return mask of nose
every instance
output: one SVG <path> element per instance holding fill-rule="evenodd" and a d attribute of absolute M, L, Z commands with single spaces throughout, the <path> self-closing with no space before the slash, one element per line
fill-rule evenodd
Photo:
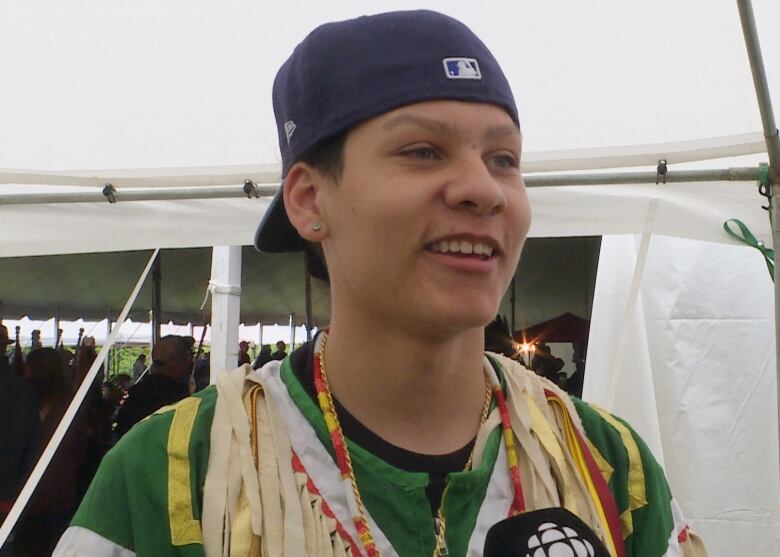
<path fill-rule="evenodd" d="M 452 179 L 450 179 L 444 192 L 445 203 L 451 208 L 470 212 L 477 216 L 493 216 L 503 211 L 507 204 L 507 199 L 504 185 L 491 173 L 482 157 L 477 152 L 462 157 L 458 164 L 454 166 Z"/>

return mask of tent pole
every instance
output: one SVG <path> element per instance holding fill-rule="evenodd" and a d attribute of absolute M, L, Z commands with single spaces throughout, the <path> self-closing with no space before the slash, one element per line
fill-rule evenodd
<path fill-rule="evenodd" d="M 246 198 L 247 196 L 242 187 L 206 187 L 199 186 L 193 187 L 146 189 L 136 189 L 130 188 L 117 190 L 113 198 L 115 202 L 165 200 L 219 199 L 236 198 Z M 97 202 L 108 203 L 106 196 L 100 191 L 90 191 L 81 192 L 10 194 L 0 196 L 0 205 L 7 204 L 64 203 Z M 257 186 L 257 197 L 272 197 L 278 188 L 278 184 Z"/>
<path fill-rule="evenodd" d="M 214 246 L 212 253 L 212 265 L 210 285 L 212 292 L 211 347 L 211 384 L 216 383 L 216 375 L 221 371 L 234 369 L 238 364 L 238 350 L 240 315 L 242 246 Z"/>
<path fill-rule="evenodd" d="M 524 181 L 527 187 L 578 186 L 598 185 L 643 184 L 657 184 L 658 180 L 657 171 L 605 172 L 566 174 L 540 174 L 524 175 Z M 758 180 L 759 172 L 757 167 L 748 167 L 744 168 L 737 168 L 702 170 L 669 170 L 666 175 L 666 183 L 743 181 L 754 182 Z"/>
<path fill-rule="evenodd" d="M 57 350 L 59 349 L 60 333 L 60 325 L 61 327 L 60 318 L 60 310 L 58 305 L 55 312 L 53 324 L 54 334 L 54 349 Z"/>
<path fill-rule="evenodd" d="M 109 347 L 107 351 L 106 357 L 104 365 L 104 375 L 103 380 L 106 381 L 111 374 L 112 354 L 112 347 Z M 106 320 L 106 339 L 107 341 L 111 333 L 111 317 L 107 315 Z"/>
<path fill-rule="evenodd" d="M 153 313 L 150 309 L 148 316 L 148 322 L 150 326 L 150 331 L 149 354 L 149 365 L 146 367 L 150 368 L 151 366 L 152 356 L 154 348 L 154 341 L 153 336 L 154 324 Z"/>
<path fill-rule="evenodd" d="M 153 293 L 152 306 L 152 344 L 153 348 L 157 344 L 161 337 L 161 284 L 162 280 L 161 261 L 161 257 L 159 253 L 154 262 L 152 270 Z"/>
<path fill-rule="evenodd" d="M 656 171 L 635 171 L 633 172 L 602 172 L 567 174 L 528 174 L 524 179 L 527 187 L 580 185 L 631 184 L 655 184 L 657 180 Z M 156 189 L 118 189 L 114 195 L 115 202 L 165 200 L 221 199 L 247 197 L 242 189 L 234 187 L 190 187 L 168 188 L 161 187 Z M 669 170 L 666 176 L 666 183 L 724 181 L 756 181 L 758 177 L 758 169 L 754 167 L 738 168 L 699 170 Z M 72 203 L 107 203 L 106 197 L 99 191 L 85 191 L 85 192 L 14 194 L 0 194 L 0 205 L 33 204 L 45 203 L 49 204 Z M 257 194 L 261 197 L 271 197 L 278 188 L 277 184 L 257 186 Z"/>
<path fill-rule="evenodd" d="M 770 167 L 771 195 L 771 219 L 774 250 L 780 249 L 780 138 L 776 124 L 753 11 L 751 0 L 738 0 L 737 2 L 758 105 L 761 116 Z M 780 333 L 780 277 L 775 277 L 774 284 L 775 292 L 775 347 L 777 391 L 778 437 L 780 441 Z"/>

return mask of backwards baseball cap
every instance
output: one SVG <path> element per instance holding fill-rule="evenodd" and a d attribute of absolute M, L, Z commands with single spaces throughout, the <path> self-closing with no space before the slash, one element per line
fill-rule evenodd
<path fill-rule="evenodd" d="M 508 83 L 497 61 L 479 38 L 461 22 L 437 12 L 421 10 L 392 12 L 321 25 L 309 34 L 296 48 L 278 72 L 273 85 L 273 103 L 282 158 L 282 179 L 286 177 L 292 165 L 319 143 L 349 129 L 370 118 L 409 104 L 432 100 L 455 100 L 491 103 L 502 107 L 519 126 L 516 106 Z M 279 188 L 260 224 L 255 237 L 255 247 L 262 252 L 302 251 L 305 244 L 289 221 L 283 202 L 283 188 Z"/>

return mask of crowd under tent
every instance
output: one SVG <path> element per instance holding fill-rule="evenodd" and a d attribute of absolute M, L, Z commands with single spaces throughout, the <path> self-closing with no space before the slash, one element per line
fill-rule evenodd
<path fill-rule="evenodd" d="M 152 252 L 148 250 L 136 251 L 18 257 L 4 258 L 0 270 L 0 318 L 16 320 L 25 317 L 33 321 L 71 321 L 75 320 L 96 321 L 115 318 L 120 312 L 128 293 Z M 583 322 L 590 317 L 600 241 L 599 237 L 575 237 L 571 238 L 532 238 L 527 243 L 512 286 L 506 294 L 500 312 L 514 329 L 524 328 L 552 318 L 565 312 L 575 312 Z M 286 325 L 319 327 L 329 322 L 329 296 L 327 286 L 321 281 L 307 279 L 302 254 L 261 254 L 249 246 L 241 250 L 241 288 L 240 323 L 245 326 L 282 324 Z M 155 307 L 155 291 L 159 288 L 159 322 L 199 327 L 210 321 L 210 306 L 207 295 L 212 261 L 212 248 L 162 249 L 158 257 L 160 263 L 158 280 L 148 276 L 127 317 L 135 323 L 148 322 Z M 307 314 L 307 287 L 310 300 L 310 315 Z"/>
<path fill-rule="evenodd" d="M 584 396 L 632 422 L 664 466 L 675 494 L 692 526 L 703 535 L 711 555 L 771 554 L 780 542 L 780 493 L 772 281 L 761 251 L 773 236 L 758 184 L 768 158 L 736 1 L 664 0 L 651 5 L 497 2 L 485 11 L 464 2 L 375 2 L 369 11 L 429 7 L 459 17 L 481 35 L 503 65 L 518 101 L 527 155 L 523 163 L 534 213 L 531 237 L 602 237 L 593 300 Z M 365 6 L 350 2 L 262 5 L 238 0 L 217 5 L 199 2 L 185 8 L 148 2 L 43 10 L 36 4 L 15 4 L 0 36 L 0 47 L 16 55 L 0 59 L 0 70 L 14 86 L 3 89 L 0 114 L 0 221 L 2 258 L 212 246 L 213 311 L 224 328 L 225 347 L 239 319 L 238 289 L 252 288 L 241 276 L 242 255 L 278 181 L 278 159 L 270 101 L 271 79 L 288 52 L 316 23 L 363 14 Z M 778 3 L 762 0 L 754 5 L 771 91 L 780 96 L 780 37 L 770 31 L 780 15 Z M 736 240 L 722 228 L 729 219 L 739 219 L 756 239 L 754 248 Z M 665 159 L 666 174 L 656 167 Z"/>
<path fill-rule="evenodd" d="M 18 319 L 23 316 L 43 320 L 56 316 L 63 320 L 99 320 L 116 317 L 126 300 L 129 291 L 152 253 L 149 249 L 118 252 L 66 254 L 57 255 L 7 258 L 0 269 L 0 296 L 3 318 Z M 287 324 L 292 315 L 294 325 L 302 325 L 306 320 L 306 281 L 303 258 L 299 255 L 261 254 L 249 246 L 242 248 L 240 323 Z M 210 320 L 210 306 L 206 298 L 211 272 L 212 248 L 162 249 L 159 255 L 160 322 L 200 325 Z M 149 321 L 155 298 L 155 280 L 149 276 L 128 316 L 133 321 Z M 329 313 L 327 287 L 317 280 L 311 282 L 312 326 L 327 323 Z"/>

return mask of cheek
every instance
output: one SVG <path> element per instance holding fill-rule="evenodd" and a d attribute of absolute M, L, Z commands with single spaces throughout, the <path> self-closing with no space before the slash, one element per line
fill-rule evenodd
<path fill-rule="evenodd" d="M 364 191 L 349 201 L 345 216 L 350 226 L 342 232 L 348 235 L 357 243 L 361 243 L 369 241 L 380 242 L 387 247 L 398 243 L 409 233 L 416 215 L 420 208 L 420 200 L 410 195 L 404 193 L 403 185 L 394 183 L 384 183 L 379 191 Z M 383 247 L 377 244 L 377 248 Z"/>
<path fill-rule="evenodd" d="M 508 228 L 510 238 L 521 247 L 525 240 L 529 231 L 532 218 L 532 214 L 529 200 L 525 188 L 514 192 L 509 201 L 507 215 L 509 217 Z"/>

